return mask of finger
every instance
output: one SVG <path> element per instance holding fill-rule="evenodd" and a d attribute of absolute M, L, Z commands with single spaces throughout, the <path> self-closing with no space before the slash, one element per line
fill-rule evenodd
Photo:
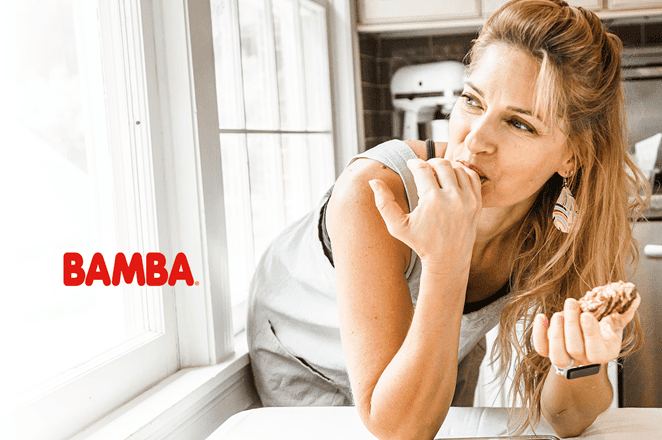
<path fill-rule="evenodd" d="M 549 341 L 547 336 L 549 324 L 548 318 L 543 314 L 539 314 L 535 317 L 532 336 L 534 347 L 537 353 L 544 357 L 549 357 Z"/>
<path fill-rule="evenodd" d="M 618 352 L 614 353 L 608 353 L 607 345 L 600 328 L 600 325 L 594 315 L 588 312 L 583 312 L 580 317 L 582 329 L 584 337 L 586 357 L 592 363 L 604 363 L 610 360 L 614 357 L 618 355 Z M 620 344 L 617 345 L 617 350 L 620 350 Z"/>
<path fill-rule="evenodd" d="M 468 188 L 470 188 L 474 194 L 476 194 L 480 200 L 481 190 L 481 182 L 480 177 L 477 172 L 467 167 L 461 163 L 457 162 L 453 162 L 453 167 L 459 166 L 465 173 L 468 178 L 469 182 Z M 456 175 L 457 173 L 457 169 L 456 167 Z M 458 180 L 459 183 L 459 177 Z"/>
<path fill-rule="evenodd" d="M 393 193 L 384 182 L 378 179 L 369 180 L 369 183 L 374 193 L 376 207 L 379 211 L 386 225 L 389 232 L 392 235 L 396 236 L 406 222 L 407 220 L 407 216 L 396 201 Z"/>
<path fill-rule="evenodd" d="M 443 159 L 436 158 L 429 161 L 428 162 L 432 167 L 437 174 L 437 178 L 441 187 L 445 189 L 454 188 L 458 188 L 458 182 L 455 173 L 454 169 L 450 161 Z"/>
<path fill-rule="evenodd" d="M 562 312 L 557 312 L 552 317 L 548 333 L 549 343 L 549 358 L 553 364 L 561 368 L 567 367 L 572 362 L 572 357 L 567 353 L 565 345 L 564 328 L 564 320 Z"/>
<path fill-rule="evenodd" d="M 458 162 L 451 162 L 451 165 L 455 174 L 456 180 L 458 184 L 459 188 L 465 190 L 465 189 L 472 190 L 472 184 L 469 176 L 467 171 L 473 171 Z"/>
<path fill-rule="evenodd" d="M 582 332 L 582 327 L 580 321 L 580 317 L 581 313 L 578 301 L 573 298 L 569 298 L 565 301 L 563 317 L 564 315 L 564 334 L 566 350 L 571 357 L 577 360 L 582 360 L 586 357 L 585 353 L 584 340 Z"/>
<path fill-rule="evenodd" d="M 407 161 L 407 166 L 410 170 L 412 172 L 419 196 L 427 192 L 439 189 L 440 184 L 430 163 L 419 159 L 411 159 Z"/>

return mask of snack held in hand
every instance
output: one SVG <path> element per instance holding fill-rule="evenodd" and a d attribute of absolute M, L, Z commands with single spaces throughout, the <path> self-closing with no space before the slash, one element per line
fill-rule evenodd
<path fill-rule="evenodd" d="M 638 295 L 637 290 L 633 283 L 619 281 L 596 287 L 587 293 L 578 301 L 582 312 L 591 312 L 599 322 L 604 317 L 616 312 L 623 314 L 628 310 Z"/>

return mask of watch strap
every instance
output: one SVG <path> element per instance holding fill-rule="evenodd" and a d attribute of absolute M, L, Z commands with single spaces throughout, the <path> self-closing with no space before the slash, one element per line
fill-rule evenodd
<path fill-rule="evenodd" d="M 574 366 L 574 358 L 569 366 L 564 368 L 560 368 L 553 364 L 552 365 L 555 369 L 556 373 L 568 379 L 574 379 L 594 375 L 599 373 L 602 364 L 594 364 L 586 365 Z"/>

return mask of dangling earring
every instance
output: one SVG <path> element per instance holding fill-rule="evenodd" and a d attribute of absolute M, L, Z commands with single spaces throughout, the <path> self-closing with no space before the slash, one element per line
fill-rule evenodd
<path fill-rule="evenodd" d="M 578 217 L 577 204 L 568 186 L 567 177 L 563 176 L 563 187 L 554 207 L 553 214 L 553 218 L 554 226 L 563 233 L 568 233 L 573 227 Z M 568 176 L 572 176 L 573 172 L 571 171 Z"/>

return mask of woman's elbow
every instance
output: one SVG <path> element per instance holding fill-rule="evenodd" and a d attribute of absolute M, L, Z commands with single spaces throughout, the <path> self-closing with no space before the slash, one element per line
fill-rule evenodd
<path fill-rule="evenodd" d="M 580 427 L 568 427 L 566 426 L 554 427 L 554 431 L 557 436 L 561 438 L 571 438 L 578 437 L 583 434 L 583 433 L 590 425 Z"/>
<path fill-rule="evenodd" d="M 359 408 L 360 417 L 365 427 L 376 437 L 381 440 L 416 440 L 433 439 L 441 426 L 446 416 L 447 410 L 432 419 L 423 418 L 411 413 L 395 414 L 391 413 L 387 414 L 376 414 L 368 409 L 363 409 Z"/>
<path fill-rule="evenodd" d="M 556 435 L 562 438 L 570 438 L 577 437 L 583 434 L 586 429 L 591 426 L 597 417 L 593 417 L 592 419 L 580 418 L 576 418 L 570 419 L 562 413 L 554 415 L 551 419 L 548 419 Z"/>
<path fill-rule="evenodd" d="M 433 440 L 442 423 L 429 425 L 425 423 L 411 424 L 403 424 L 399 426 L 393 426 L 393 423 L 388 423 L 389 427 L 379 423 L 366 424 L 366 428 L 376 437 L 380 440 L 423 440 L 428 439 Z"/>

